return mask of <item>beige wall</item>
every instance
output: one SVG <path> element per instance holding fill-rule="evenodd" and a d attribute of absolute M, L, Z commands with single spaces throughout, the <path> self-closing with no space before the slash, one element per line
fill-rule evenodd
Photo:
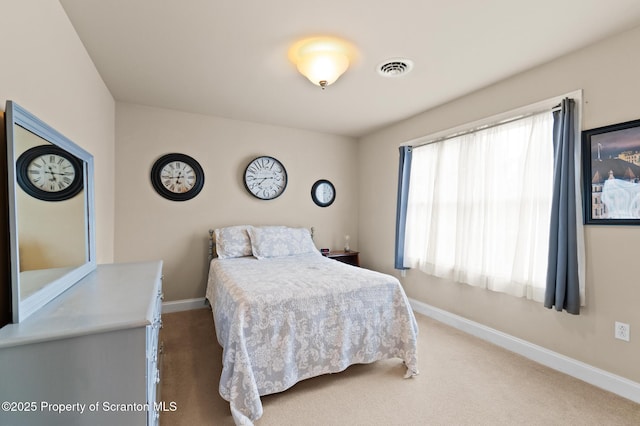
<path fill-rule="evenodd" d="M 398 147 L 402 142 L 575 90 L 583 88 L 583 129 L 591 128 L 640 118 L 640 56 L 633 54 L 640 45 L 640 28 L 638 28 L 504 81 L 363 138 L 359 142 L 360 169 L 359 180 L 359 229 L 361 254 L 364 265 L 393 274 L 395 208 L 397 189 Z M 585 233 L 587 262 L 586 305 L 579 317 L 546 309 L 540 304 L 431 277 L 419 271 L 409 271 L 402 281 L 410 297 L 635 381 L 640 383 L 640 307 L 640 280 L 637 267 L 640 227 L 587 226 Z M 613 339 L 615 320 L 631 324 L 631 343 Z M 376 189 L 367 184 L 375 177 L 379 185 Z"/>
<path fill-rule="evenodd" d="M 121 103 L 117 103 L 116 110 L 116 262 L 160 259 L 164 261 L 164 288 L 166 301 L 204 297 L 206 282 L 208 229 L 241 224 L 278 224 L 315 228 L 317 247 L 342 248 L 345 233 L 350 235 L 352 248 L 358 248 L 356 186 L 357 172 L 356 141 L 349 138 L 272 126 Z M 157 194 L 151 185 L 150 170 L 156 159 L 169 152 L 188 154 L 199 162 L 205 173 L 204 189 L 194 199 L 183 202 L 168 201 Z M 259 155 L 270 155 L 280 160 L 287 170 L 289 183 L 283 195 L 273 200 L 261 201 L 250 195 L 243 186 L 242 175 L 248 162 Z M 333 182 L 337 191 L 336 202 L 327 208 L 320 208 L 312 202 L 310 192 L 313 182 L 324 178 Z"/>
<path fill-rule="evenodd" d="M 57 1 L 43 0 L 11 1 L 2 0 L 0 4 L 0 27 L 4 36 L 0 48 L 1 63 L 0 70 L 0 110 L 4 111 L 6 100 L 13 100 L 93 155 L 95 167 L 95 188 L 97 259 L 99 263 L 113 262 L 114 202 L 114 182 L 113 171 L 115 135 L 115 103 L 61 6 Z"/>

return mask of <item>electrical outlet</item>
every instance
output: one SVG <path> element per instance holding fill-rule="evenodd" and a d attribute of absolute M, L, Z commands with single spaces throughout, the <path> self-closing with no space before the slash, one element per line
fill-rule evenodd
<path fill-rule="evenodd" d="M 614 334 L 616 339 L 618 339 L 623 340 L 628 342 L 630 339 L 630 325 L 625 323 L 615 321 L 615 325 Z"/>

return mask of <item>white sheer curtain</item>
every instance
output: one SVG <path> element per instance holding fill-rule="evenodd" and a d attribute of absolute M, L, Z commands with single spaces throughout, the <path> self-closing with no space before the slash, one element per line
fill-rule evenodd
<path fill-rule="evenodd" d="M 405 248 L 405 266 L 419 268 L 426 273 L 485 288 L 543 302 L 545 289 L 553 171 L 553 117 L 549 111 L 450 139 L 414 148 L 408 200 Z"/>

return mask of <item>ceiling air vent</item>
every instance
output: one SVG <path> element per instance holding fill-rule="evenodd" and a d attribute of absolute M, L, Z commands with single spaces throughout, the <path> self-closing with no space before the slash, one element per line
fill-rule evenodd
<path fill-rule="evenodd" d="M 378 65 L 377 69 L 379 74 L 385 77 L 398 77 L 403 75 L 409 72 L 413 67 L 413 61 L 408 59 L 400 58 L 394 58 L 386 61 Z"/>

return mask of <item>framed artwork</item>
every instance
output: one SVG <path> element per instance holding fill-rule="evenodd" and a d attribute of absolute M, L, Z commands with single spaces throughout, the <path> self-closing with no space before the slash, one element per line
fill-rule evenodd
<path fill-rule="evenodd" d="M 623 225 L 640 225 L 640 120 L 626 122 L 583 131 L 582 142 L 584 198 L 584 224 Z"/>

